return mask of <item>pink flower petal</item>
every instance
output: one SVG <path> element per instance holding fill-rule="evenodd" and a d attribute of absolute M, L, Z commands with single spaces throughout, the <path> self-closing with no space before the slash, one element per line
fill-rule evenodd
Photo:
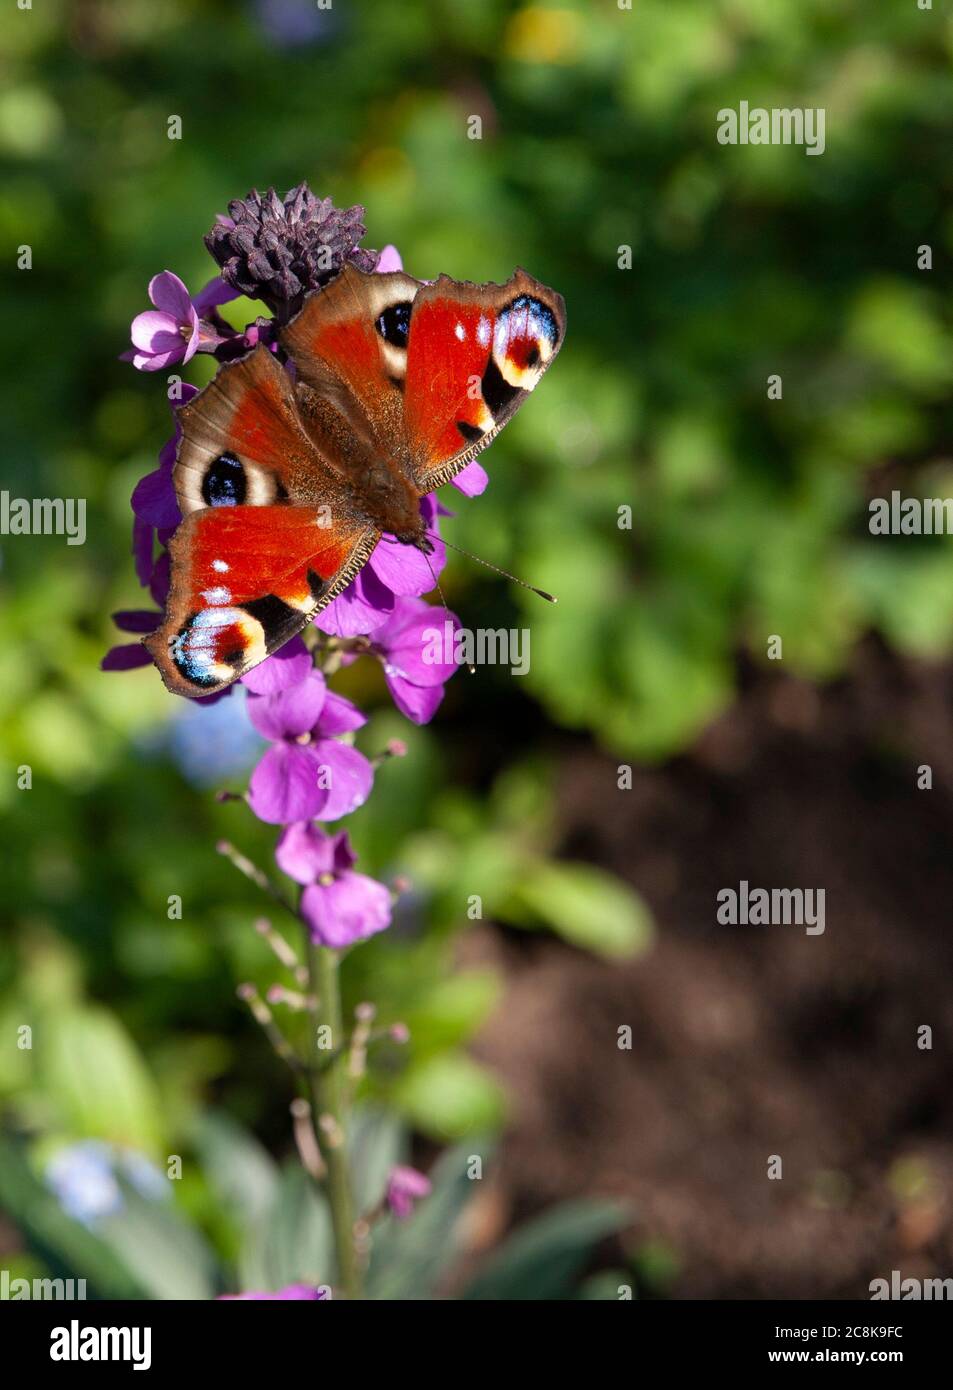
<path fill-rule="evenodd" d="M 381 251 L 376 269 L 376 273 L 388 273 L 403 270 L 402 259 L 398 250 L 394 245 L 388 244 Z"/>
<path fill-rule="evenodd" d="M 402 599 L 392 618 L 373 635 L 373 647 L 382 655 L 385 665 L 385 674 L 409 681 L 416 685 L 428 687 L 442 684 L 457 671 L 455 635 L 460 626 L 459 619 L 446 608 L 428 604 L 423 599 Z"/>
<path fill-rule="evenodd" d="M 152 353 L 171 350 L 177 341 L 182 344 L 178 321 L 168 313 L 155 310 L 150 310 L 139 314 L 131 323 L 130 333 L 133 344 L 142 351 Z"/>
<path fill-rule="evenodd" d="M 185 341 L 179 338 L 175 349 L 154 354 L 137 352 L 132 358 L 133 364 L 137 370 L 150 371 L 157 371 L 183 360 L 185 352 Z"/>
<path fill-rule="evenodd" d="M 311 823 L 298 822 L 286 826 L 276 845 L 275 858 L 280 870 L 300 884 L 304 886 L 313 882 L 323 873 L 333 872 L 334 866 L 336 837 L 331 837 Z"/>
<path fill-rule="evenodd" d="M 247 703 L 249 718 L 257 730 L 268 739 L 296 738 L 309 732 L 317 725 L 326 697 L 326 685 L 322 674 L 313 670 L 301 681 L 270 695 L 250 694 Z"/>
<path fill-rule="evenodd" d="M 346 871 L 327 886 L 316 884 L 306 887 L 301 899 L 301 912 L 308 924 L 312 939 L 315 943 L 340 949 L 385 929 L 390 924 L 391 912 L 390 894 L 384 885 L 363 874 Z"/>
<path fill-rule="evenodd" d="M 142 634 L 150 633 L 156 630 L 162 620 L 162 614 L 156 611 L 146 610 L 120 610 L 112 614 L 112 621 L 119 630 L 123 632 Z"/>
<path fill-rule="evenodd" d="M 432 719 L 444 696 L 444 686 L 440 685 L 425 688 L 388 675 L 386 681 L 395 705 L 402 714 L 416 724 L 421 725 L 428 723 Z"/>
<path fill-rule="evenodd" d="M 134 669 L 151 664 L 151 658 L 145 647 L 140 643 L 118 645 L 110 649 L 102 659 L 99 667 L 104 671 L 113 671 Z"/>
<path fill-rule="evenodd" d="M 240 681 L 255 695 L 272 695 L 298 684 L 308 677 L 313 668 L 311 655 L 300 637 L 295 637 L 271 656 L 243 676 Z"/>
<path fill-rule="evenodd" d="M 287 743 L 277 743 L 267 751 L 254 770 L 249 785 L 249 803 L 255 815 L 266 823 L 280 824 L 313 819 L 327 798 L 327 792 L 319 787 L 316 764 L 310 749 Z"/>
<path fill-rule="evenodd" d="M 315 624 L 320 630 L 332 635 L 350 637 L 368 634 L 384 623 L 394 607 L 394 594 L 365 566 L 343 593 L 320 612 L 314 620 Z"/>
<path fill-rule="evenodd" d="M 192 308 L 191 301 L 187 288 L 180 278 L 170 271 L 162 271 L 151 279 L 149 286 L 149 298 L 155 307 L 171 315 L 180 322 L 188 322 Z"/>
<path fill-rule="evenodd" d="M 486 471 L 477 461 L 473 460 L 451 480 L 453 486 L 466 496 L 471 497 L 481 495 L 489 484 L 489 477 Z"/>
<path fill-rule="evenodd" d="M 189 362 L 201 345 L 202 335 L 199 319 L 194 310 L 190 310 L 191 316 L 191 333 L 185 345 L 185 350 L 182 362 Z M 218 335 L 214 335 L 216 341 L 215 346 L 218 341 Z"/>
<path fill-rule="evenodd" d="M 137 483 L 132 495 L 131 504 L 135 515 L 157 529 L 164 529 L 177 526 L 181 517 L 173 486 L 170 468 L 161 466 Z"/>
<path fill-rule="evenodd" d="M 351 701 L 337 693 L 329 690 L 317 726 L 317 732 L 323 737 L 331 737 L 356 730 L 366 724 L 367 718 Z"/>
<path fill-rule="evenodd" d="M 418 595 L 432 591 L 435 587 L 435 576 L 442 569 L 435 554 L 427 557 L 415 547 L 403 544 L 391 537 L 383 536 L 371 555 L 368 564 L 379 580 L 396 595 Z"/>
<path fill-rule="evenodd" d="M 204 315 L 209 309 L 234 300 L 239 297 L 240 292 L 227 284 L 220 276 L 214 276 L 192 300 L 192 304 L 199 315 Z"/>
<path fill-rule="evenodd" d="M 353 812 L 367 800 L 373 785 L 373 768 L 367 758 L 355 748 L 332 739 L 318 741 L 308 747 L 321 774 L 320 781 L 327 785 L 326 799 L 320 809 L 312 814 L 321 821 L 335 821 Z"/>

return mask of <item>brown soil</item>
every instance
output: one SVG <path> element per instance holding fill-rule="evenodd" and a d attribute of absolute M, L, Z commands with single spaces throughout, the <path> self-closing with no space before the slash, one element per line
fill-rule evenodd
<path fill-rule="evenodd" d="M 680 1271 L 668 1292 L 686 1298 L 867 1298 L 869 1281 L 894 1269 L 921 1277 L 953 1275 L 953 669 L 900 661 L 870 642 L 860 650 L 851 677 L 823 690 L 770 672 L 747 672 L 740 700 L 686 756 L 657 769 L 635 769 L 632 791 L 616 790 L 616 760 L 575 749 L 562 763 L 563 853 L 611 867 L 639 890 L 655 914 L 659 937 L 648 954 L 625 964 L 600 962 L 548 938 L 487 930 L 478 947 L 502 962 L 508 982 L 504 1003 L 478 1042 L 478 1055 L 501 1074 L 513 1098 L 512 1123 L 501 1152 L 493 1206 L 506 1225 L 564 1197 L 619 1194 L 633 1203 L 634 1226 L 603 1264 L 659 1240 L 677 1255 Z M 716 893 L 746 878 L 752 886 L 825 888 L 826 932 L 814 937 L 797 926 L 721 926 L 716 921 Z M 633 1029 L 632 1051 L 619 1051 L 616 1030 L 625 1023 Z M 918 765 L 932 766 L 933 790 L 917 790 Z M 918 1050 L 918 1026 L 933 1027 L 933 1050 Z M 783 1180 L 766 1176 L 771 1154 L 783 1158 Z"/>

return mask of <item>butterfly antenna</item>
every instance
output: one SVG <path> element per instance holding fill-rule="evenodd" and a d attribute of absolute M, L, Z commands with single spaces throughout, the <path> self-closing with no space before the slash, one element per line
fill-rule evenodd
<path fill-rule="evenodd" d="M 450 541 L 431 532 L 426 533 L 434 539 L 439 540 L 465 557 L 490 569 L 520 586 L 533 592 L 548 602 L 555 604 L 558 600 L 554 595 L 517 577 L 511 573 Z"/>
<path fill-rule="evenodd" d="M 429 555 L 425 552 L 420 552 L 424 555 L 431 573 L 436 589 L 440 597 L 443 608 L 449 615 L 449 609 L 437 576 L 430 561 Z M 474 675 L 476 670 L 473 664 L 467 663 L 469 674 Z"/>

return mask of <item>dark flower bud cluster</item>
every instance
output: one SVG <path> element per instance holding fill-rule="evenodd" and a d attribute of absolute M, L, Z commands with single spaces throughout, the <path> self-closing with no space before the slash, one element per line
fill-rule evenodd
<path fill-rule="evenodd" d="M 342 210 L 335 208 L 330 198 L 319 199 L 303 181 L 281 198 L 272 187 L 264 196 L 253 189 L 246 198 L 228 203 L 229 217 L 220 217 L 205 238 L 207 248 L 220 267 L 222 279 L 235 290 L 251 298 L 261 298 L 281 321 L 285 321 L 299 310 L 306 294 L 327 284 L 349 261 L 367 273 L 377 268 L 378 253 L 358 246 L 365 233 L 363 206 L 357 205 Z"/>

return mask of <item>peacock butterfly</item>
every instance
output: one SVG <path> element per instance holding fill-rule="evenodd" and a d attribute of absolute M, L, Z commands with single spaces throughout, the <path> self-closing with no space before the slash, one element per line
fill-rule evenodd
<path fill-rule="evenodd" d="M 385 531 L 427 553 L 432 547 L 420 515 L 419 499 L 455 476 L 495 437 L 533 389 L 561 346 L 566 321 L 563 298 L 518 269 L 506 285 L 460 283 L 445 276 L 428 285 L 401 273 L 365 273 L 349 263 L 330 284 L 308 296 L 301 311 L 279 333 L 279 345 L 294 364 L 294 379 L 265 345 L 220 368 L 212 382 L 178 412 L 182 433 L 172 478 L 183 519 L 171 540 L 171 586 L 163 623 L 144 641 L 170 691 L 195 698 L 219 691 L 281 647 L 349 584 Z"/>

